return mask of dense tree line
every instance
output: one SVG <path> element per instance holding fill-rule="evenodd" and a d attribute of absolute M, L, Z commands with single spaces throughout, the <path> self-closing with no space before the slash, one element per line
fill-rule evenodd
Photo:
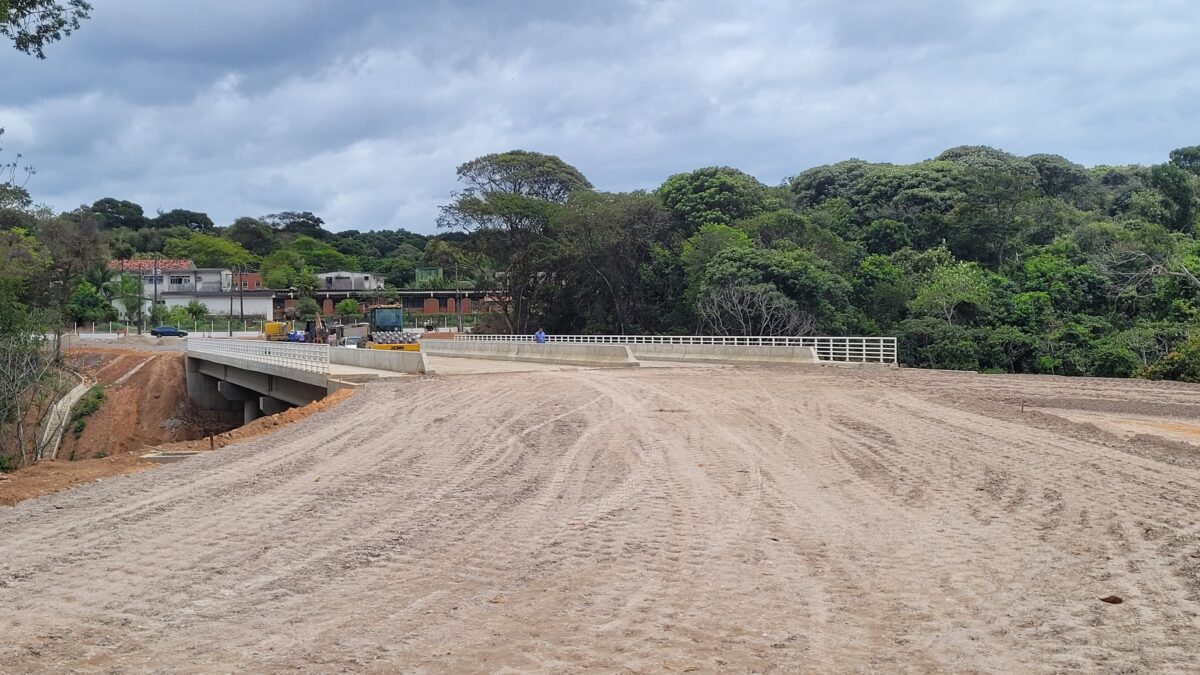
<path fill-rule="evenodd" d="M 831 334 L 897 335 L 904 362 L 915 366 L 1050 374 L 1160 377 L 1200 380 L 1197 295 L 1200 291 L 1200 251 L 1195 236 L 1200 207 L 1200 147 L 1179 148 L 1161 165 L 1083 167 L 1057 155 L 1016 156 L 990 147 L 961 146 L 911 166 L 850 161 L 809 169 L 777 186 L 767 186 L 735 168 L 711 167 L 672 176 L 653 192 L 607 193 L 596 191 L 580 172 L 558 158 L 520 151 L 482 157 L 459 167 L 463 189 L 443 211 L 441 226 L 470 235 L 457 247 L 462 260 L 505 291 L 504 331 L 530 332 L 540 325 L 553 332 Z"/>
<path fill-rule="evenodd" d="M 1055 154 L 1021 157 L 989 147 L 962 145 L 910 166 L 850 160 L 810 169 L 773 187 L 731 167 L 709 167 L 668 177 L 656 190 L 617 194 L 597 190 L 580 171 L 557 157 L 522 150 L 479 157 L 458 167 L 460 189 L 442 209 L 436 237 L 392 230 L 332 232 L 311 212 L 280 212 L 218 225 L 205 213 L 181 208 L 149 215 L 136 203 L 108 197 L 61 215 L 36 206 L 26 190 L 19 162 L 9 161 L 0 191 L 0 224 L 5 250 L 0 295 L 77 321 L 101 317 L 121 293 L 137 296 L 103 271 L 104 257 L 186 256 L 201 266 L 259 269 L 268 287 L 307 292 L 316 284 L 314 273 L 336 269 L 377 272 L 394 288 L 470 286 L 495 290 L 501 309 L 489 328 L 509 332 L 607 333 L 848 334 L 899 336 L 903 361 L 913 366 L 1056 374 L 1200 379 L 1197 295 L 1200 291 L 1200 249 L 1195 238 L 1200 211 L 1200 146 L 1176 149 L 1161 165 L 1083 167 Z M 441 266 L 447 278 L 415 280 L 416 269 Z"/>

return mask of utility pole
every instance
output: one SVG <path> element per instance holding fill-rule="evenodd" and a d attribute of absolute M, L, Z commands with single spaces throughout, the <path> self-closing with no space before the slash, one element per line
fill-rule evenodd
<path fill-rule="evenodd" d="M 244 280 L 243 282 L 244 268 L 243 264 L 238 266 L 237 265 L 238 275 L 239 307 L 239 319 L 243 324 L 243 328 L 245 323 L 244 306 Z"/>
<path fill-rule="evenodd" d="M 461 334 L 463 330 L 462 314 L 461 309 L 462 296 L 461 291 L 461 286 L 459 282 L 459 264 L 457 260 L 455 260 L 455 281 L 456 303 L 456 320 L 457 332 Z"/>
<path fill-rule="evenodd" d="M 153 300 L 151 310 L 151 318 L 153 319 L 158 303 L 158 292 L 159 270 L 159 254 L 155 253 L 153 257 L 153 275 L 152 279 L 154 288 Z"/>
<path fill-rule="evenodd" d="M 229 301 L 228 324 L 228 329 L 229 337 L 233 337 L 233 326 L 232 322 L 234 307 L 233 299 L 234 300 L 233 288 L 229 288 Z"/>

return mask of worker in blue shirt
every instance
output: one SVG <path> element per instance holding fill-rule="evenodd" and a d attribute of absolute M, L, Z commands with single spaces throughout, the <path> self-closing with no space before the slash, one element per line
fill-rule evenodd
<path fill-rule="evenodd" d="M 540 327 L 534 335 L 534 341 L 537 343 L 542 344 L 546 342 L 546 335 Z"/>

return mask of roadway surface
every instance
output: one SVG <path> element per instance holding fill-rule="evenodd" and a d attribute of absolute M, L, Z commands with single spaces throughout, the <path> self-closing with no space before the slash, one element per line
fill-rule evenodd
<path fill-rule="evenodd" d="M 1200 645 L 1200 474 L 1197 387 L 1173 384 L 882 370 L 709 368 L 568 369 L 501 364 L 525 370 L 467 377 L 407 378 L 368 385 L 341 404 L 270 435 L 171 465 L 0 508 L 0 671 L 175 672 L 283 671 L 322 672 L 812 671 L 821 672 L 1195 672 Z M 1120 433 L 1121 420 L 1137 415 L 1141 436 Z"/>

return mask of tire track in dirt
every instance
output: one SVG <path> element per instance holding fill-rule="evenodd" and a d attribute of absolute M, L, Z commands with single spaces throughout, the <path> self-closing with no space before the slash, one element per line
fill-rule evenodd
<path fill-rule="evenodd" d="M 1070 398 L 1144 406 L 1161 394 L 1180 406 L 1194 389 L 1129 383 L 1124 394 L 1110 382 L 1002 379 L 947 374 L 752 368 L 658 368 L 641 371 L 574 370 L 418 380 L 369 388 L 327 411 L 275 432 L 187 462 L 0 509 L 0 632 L 0 671 L 75 670 L 529 671 L 600 670 L 1019 671 L 1079 670 L 1187 672 L 1200 648 L 1200 544 L 1196 522 L 1200 471 L 1130 452 L 1110 439 L 1089 441 L 1076 425 L 1048 428 L 979 409 L 967 398 L 1049 396 L 1053 388 L 1073 387 Z M 1115 591 L 1128 602 L 1111 607 L 1096 599 Z"/>

